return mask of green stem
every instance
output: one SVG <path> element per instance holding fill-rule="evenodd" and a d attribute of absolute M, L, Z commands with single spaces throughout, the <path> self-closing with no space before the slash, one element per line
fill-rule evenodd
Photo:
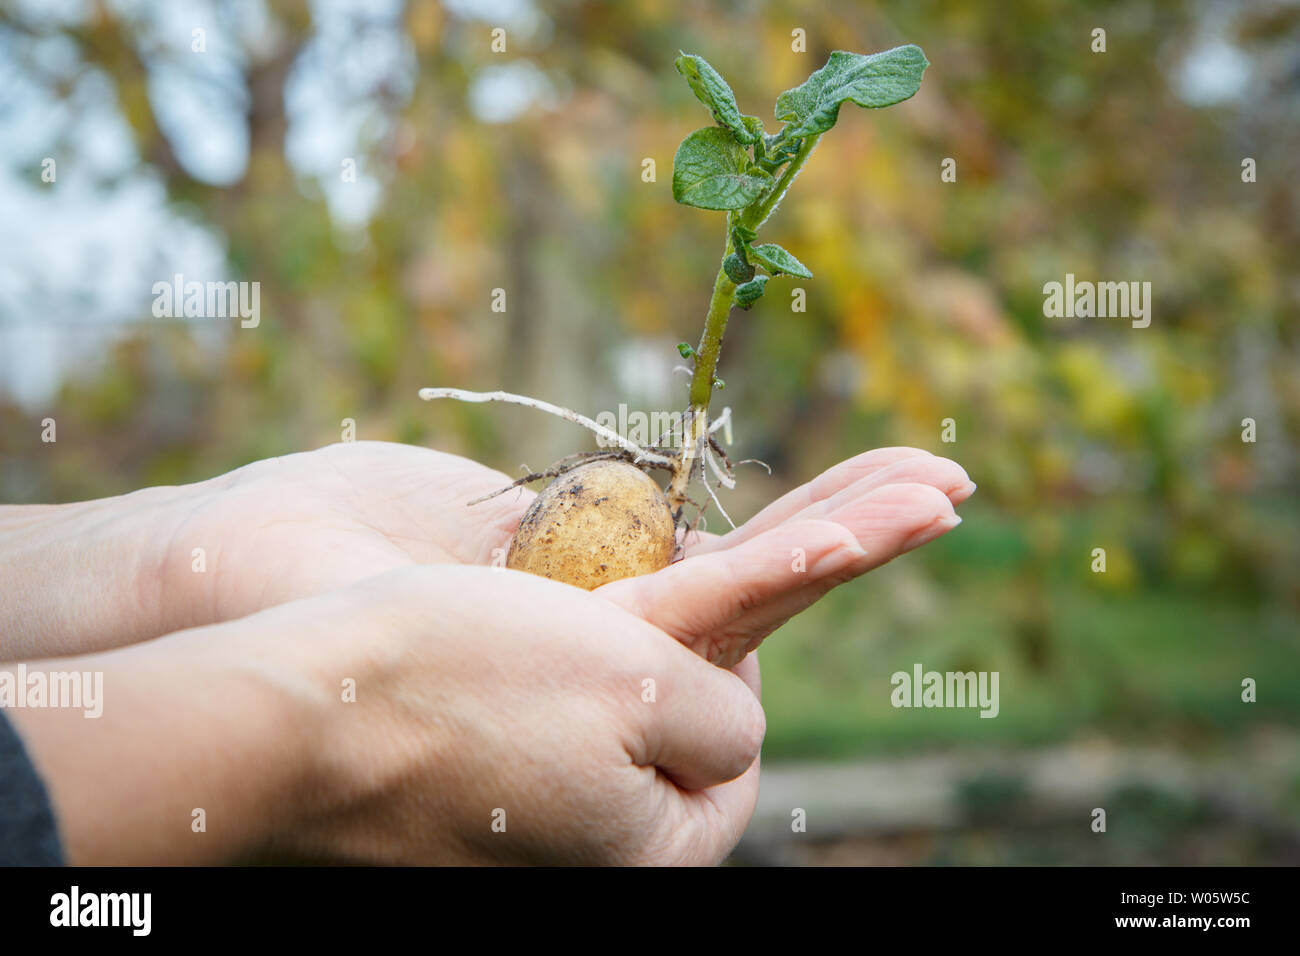
<path fill-rule="evenodd" d="M 712 295 L 701 340 L 697 352 L 694 370 L 689 392 L 689 402 L 692 409 L 708 410 L 722 341 L 731 309 L 735 285 L 728 277 L 720 264 Z M 724 260 L 733 250 L 729 229 L 723 256 Z"/>
<path fill-rule="evenodd" d="M 804 137 L 799 149 L 784 170 L 773 188 L 763 200 L 748 209 L 740 221 L 743 226 L 756 230 L 769 218 L 802 168 L 820 138 L 821 134 L 812 134 Z"/>
<path fill-rule="evenodd" d="M 675 514 L 679 514 L 686 501 L 686 493 L 698 448 L 708 433 L 708 413 L 722 341 L 732 306 L 736 285 L 728 277 L 720 264 L 708 310 L 705 326 L 696 355 L 695 366 L 690 386 L 685 441 L 666 492 Z M 737 220 L 731 213 L 727 218 L 727 239 L 722 257 L 724 261 L 733 251 L 732 226 L 740 225 L 756 231 L 774 211 L 814 148 L 820 134 L 804 137 L 799 149 L 768 193 Z"/>
<path fill-rule="evenodd" d="M 666 494 L 675 515 L 679 515 L 687 502 L 687 491 L 700 442 L 707 433 L 708 423 L 708 410 L 722 339 L 732 306 L 735 284 L 727 277 L 724 268 L 720 265 L 706 319 L 705 328 L 696 354 L 694 371 L 689 392 L 690 407 L 685 418 L 682 450 L 677 459 Z M 732 215 L 728 214 L 728 236 L 722 257 L 723 261 L 734 251 L 731 236 Z"/>
<path fill-rule="evenodd" d="M 695 367 L 689 391 L 689 403 L 693 410 L 708 410 L 722 341 L 726 327 L 736 286 L 728 278 L 720 265 L 716 279 L 703 333 L 697 353 Z M 783 171 L 771 190 L 763 199 L 751 206 L 739 220 L 739 224 L 755 231 L 770 217 L 812 152 L 821 134 L 816 134 L 804 137 L 799 149 Z M 732 217 L 728 215 L 728 236 L 722 259 L 733 251 L 731 239 Z"/>

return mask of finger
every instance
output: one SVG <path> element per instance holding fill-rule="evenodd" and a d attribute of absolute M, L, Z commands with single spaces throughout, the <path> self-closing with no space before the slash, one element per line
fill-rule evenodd
<path fill-rule="evenodd" d="M 949 459 L 927 455 L 907 458 L 894 463 L 856 481 L 798 513 L 790 520 L 832 518 L 845 509 L 851 509 L 855 503 L 874 490 L 895 484 L 917 484 L 930 485 L 943 493 L 953 506 L 969 498 L 975 487 L 962 467 Z"/>
<path fill-rule="evenodd" d="M 836 586 L 944 533 L 960 522 L 947 495 L 929 484 L 905 483 L 888 485 L 837 505 L 827 518 L 789 522 L 736 547 L 690 557 L 654 574 L 611 583 L 594 592 L 631 610 L 714 663 L 728 667 L 754 649 L 770 632 Z"/>
<path fill-rule="evenodd" d="M 765 716 L 755 693 L 739 675 L 713 666 L 675 642 L 663 641 L 661 659 L 646 675 L 654 681 L 652 686 L 653 699 L 647 700 L 644 692 L 632 711 L 635 734 L 627 749 L 637 766 L 655 766 L 682 789 L 698 790 L 736 779 L 748 769 L 758 755 L 765 730 Z"/>
<path fill-rule="evenodd" d="M 842 565 L 837 567 L 830 561 L 822 563 L 816 574 L 808 574 L 803 584 L 734 619 L 727 642 L 742 649 L 757 647 L 762 640 L 792 617 L 818 601 L 833 588 L 877 568 L 899 556 L 949 532 L 962 522 L 942 494 L 931 486 L 914 484 L 888 486 L 838 509 L 829 516 L 836 523 L 843 523 L 854 535 L 867 553 L 862 559 L 845 554 Z"/>
<path fill-rule="evenodd" d="M 721 536 L 702 536 L 690 546 L 692 552 L 704 553 L 722 546 L 733 546 L 793 518 L 809 507 L 833 495 L 856 482 L 898 462 L 916 458 L 925 459 L 933 456 L 921 449 L 902 447 L 886 447 L 865 452 L 837 464 L 810 481 L 791 491 L 770 504 L 738 529 Z"/>
<path fill-rule="evenodd" d="M 730 667 L 744 656 L 734 642 L 733 621 L 770 603 L 784 593 L 801 586 L 810 567 L 817 577 L 831 569 L 842 567 L 849 558 L 865 555 L 849 528 L 826 520 L 784 523 L 743 545 L 685 559 L 653 574 L 614 581 L 593 592 L 619 604 L 663 630 L 712 663 Z"/>
<path fill-rule="evenodd" d="M 659 845 L 667 847 L 666 857 L 679 865 L 713 865 L 723 860 L 739 842 L 752 818 L 758 800 L 761 765 L 761 754 L 741 776 L 731 781 L 701 790 L 683 790 L 665 777 L 658 777 L 656 785 L 665 789 L 660 798 L 672 809 L 661 816 Z M 757 697 L 761 697 L 761 684 L 757 652 L 743 658 L 732 670 Z"/>
<path fill-rule="evenodd" d="M 661 826 L 665 832 L 662 838 L 672 849 L 668 857 L 679 865 L 698 866 L 715 865 L 725 859 L 740 840 L 752 819 L 759 793 L 761 760 L 757 757 L 743 775 L 732 781 L 702 790 L 688 791 L 677 789 L 670 799 L 675 799 L 677 811 L 663 816 Z"/>

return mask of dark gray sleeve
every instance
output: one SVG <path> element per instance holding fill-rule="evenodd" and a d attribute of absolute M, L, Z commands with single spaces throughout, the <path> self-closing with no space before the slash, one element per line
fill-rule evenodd
<path fill-rule="evenodd" d="M 63 863 L 56 823 L 46 790 L 21 741 L 0 708 L 0 866 L 57 866 Z"/>

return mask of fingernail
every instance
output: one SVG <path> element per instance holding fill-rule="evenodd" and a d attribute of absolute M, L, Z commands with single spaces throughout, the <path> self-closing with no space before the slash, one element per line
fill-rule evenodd
<path fill-rule="evenodd" d="M 962 522 L 962 518 L 954 513 L 937 518 L 929 524 L 912 535 L 903 546 L 903 551 L 909 551 L 926 543 L 953 529 Z"/>

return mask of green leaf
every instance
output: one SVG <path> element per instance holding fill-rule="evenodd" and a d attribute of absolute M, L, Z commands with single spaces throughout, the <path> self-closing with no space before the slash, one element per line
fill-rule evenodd
<path fill-rule="evenodd" d="M 771 177 L 761 170 L 747 170 L 749 159 L 747 152 L 727 131 L 717 127 L 706 127 L 689 134 L 679 147 L 674 158 L 672 189 L 674 199 L 680 203 L 699 208 L 723 210 L 744 208 L 760 196 L 771 182 Z"/>
<path fill-rule="evenodd" d="M 718 124 L 731 132 L 738 142 L 749 146 L 762 136 L 762 123 L 757 117 L 747 117 L 740 113 L 732 90 L 723 78 L 700 56 L 682 53 L 675 62 L 677 70 L 685 77 L 696 97 L 709 109 Z M 757 132 L 753 127 L 757 123 Z"/>
<path fill-rule="evenodd" d="M 753 279 L 755 275 L 755 268 L 734 252 L 725 257 L 723 264 L 723 271 L 731 281 L 739 285 Z"/>
<path fill-rule="evenodd" d="M 756 238 L 757 234 L 754 229 L 747 227 L 742 224 L 737 223 L 732 227 L 731 234 L 733 246 L 735 247 L 743 259 L 745 255 L 744 248 Z"/>
<path fill-rule="evenodd" d="M 917 93 L 928 62 L 920 48 L 913 44 L 868 56 L 842 51 L 832 53 L 826 65 L 812 74 L 802 85 L 781 94 L 776 103 L 776 117 L 791 124 L 786 136 L 797 137 L 822 133 L 834 127 L 841 103 L 851 101 L 865 108 L 883 108 L 905 100 Z"/>
<path fill-rule="evenodd" d="M 780 134 L 764 138 L 766 150 L 765 165 L 771 168 L 775 168 L 793 157 L 797 152 L 802 140 L 785 138 Z"/>
<path fill-rule="evenodd" d="M 742 309 L 748 310 L 763 294 L 765 286 L 769 278 L 768 276 L 757 276 L 756 278 L 737 287 L 734 296 L 735 305 Z"/>
<path fill-rule="evenodd" d="M 750 254 L 756 261 L 774 275 L 784 273 L 807 279 L 812 279 L 812 273 L 789 252 L 777 244 L 769 243 L 751 247 Z"/>
<path fill-rule="evenodd" d="M 677 349 L 684 360 L 685 359 L 693 359 L 696 355 L 695 349 L 688 343 L 683 341 L 677 344 Z"/>

